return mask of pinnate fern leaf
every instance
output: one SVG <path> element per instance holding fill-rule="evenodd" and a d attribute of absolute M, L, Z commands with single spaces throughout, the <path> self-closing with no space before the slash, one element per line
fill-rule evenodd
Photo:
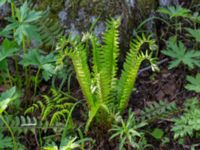
<path fill-rule="evenodd" d="M 139 37 L 131 42 L 130 47 L 130 52 L 127 54 L 123 68 L 122 74 L 118 84 L 118 91 L 117 95 L 119 103 L 119 110 L 122 111 L 125 109 L 128 103 L 128 100 L 132 91 L 133 91 L 134 84 L 137 76 L 138 71 L 142 62 L 146 59 L 150 61 L 152 61 L 151 58 L 151 54 L 148 54 L 146 51 L 146 54 L 142 54 L 144 53 L 140 51 L 143 44 L 147 43 L 150 45 L 148 46 L 154 47 L 152 46 L 156 44 L 155 43 L 153 39 L 152 41 L 150 37 L 145 38 L 144 34 L 141 38 Z"/>
<path fill-rule="evenodd" d="M 188 105 L 185 105 L 183 114 L 178 118 L 174 118 L 173 120 L 174 122 L 174 126 L 173 124 L 172 130 L 174 133 L 174 137 L 175 139 L 179 138 L 183 138 L 187 136 L 193 136 L 195 131 L 200 131 L 200 125 L 199 127 L 200 121 L 200 109 L 199 100 L 195 98 L 191 98 L 193 99 L 190 99 L 185 102 Z"/>

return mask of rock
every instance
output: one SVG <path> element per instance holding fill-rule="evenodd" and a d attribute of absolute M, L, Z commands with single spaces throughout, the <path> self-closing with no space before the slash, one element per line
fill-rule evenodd
<path fill-rule="evenodd" d="M 62 25 L 64 25 L 67 20 L 68 16 L 67 12 L 63 10 L 64 11 L 60 11 L 58 15 L 59 18 Z"/>
<path fill-rule="evenodd" d="M 5 17 L 9 16 L 10 10 L 11 12 L 9 5 L 7 4 L 5 4 L 1 6 L 0 9 L 0 15 L 1 17 Z"/>
<path fill-rule="evenodd" d="M 171 4 L 171 0 L 159 0 L 159 1 L 160 6 L 164 7 L 162 6 L 167 6 Z"/>
<path fill-rule="evenodd" d="M 94 34 L 98 37 L 100 37 L 103 32 L 104 32 L 106 28 L 105 23 L 101 22 L 99 22 L 96 26 L 94 30 Z"/>
<path fill-rule="evenodd" d="M 161 7 L 166 6 L 173 5 L 171 4 L 175 5 L 179 5 L 179 0 L 159 0 L 159 3 Z"/>
<path fill-rule="evenodd" d="M 76 28 L 74 23 L 71 23 L 70 27 L 71 26 L 69 29 L 65 30 L 65 34 L 67 35 L 71 34 L 71 37 L 72 39 L 75 38 L 75 37 L 80 35 L 79 29 L 78 31 L 77 28 Z"/>
<path fill-rule="evenodd" d="M 129 11 L 130 14 L 133 8 L 134 9 L 136 5 L 136 0 L 125 0 L 125 2 Z"/>

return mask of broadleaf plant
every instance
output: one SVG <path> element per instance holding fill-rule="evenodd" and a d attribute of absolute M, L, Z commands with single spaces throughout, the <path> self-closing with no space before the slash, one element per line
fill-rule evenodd
<path fill-rule="evenodd" d="M 182 17 L 186 17 L 190 16 L 190 10 L 182 7 L 178 5 L 179 6 L 174 7 L 176 6 L 170 6 L 166 8 L 162 7 L 163 8 L 159 8 L 158 12 L 165 14 L 170 16 L 170 18 Z"/>
<path fill-rule="evenodd" d="M 30 49 L 30 51 L 26 54 L 25 54 L 20 62 L 20 64 L 21 64 L 26 67 L 27 66 L 32 65 L 38 68 L 38 70 L 42 70 L 43 71 L 42 73 L 43 77 L 46 81 L 49 80 L 49 79 L 54 73 L 55 68 L 53 64 L 52 63 L 56 61 L 56 60 L 55 56 L 51 53 L 45 56 L 43 56 L 40 52 L 40 50 L 36 49 Z"/>
<path fill-rule="evenodd" d="M 117 116 L 116 119 L 117 124 L 113 124 L 111 130 L 110 128 L 110 132 L 112 132 L 110 139 L 111 140 L 115 138 L 119 138 L 119 150 L 123 150 L 123 149 L 125 145 L 129 145 L 130 147 L 139 149 L 139 143 L 140 145 L 138 138 L 140 139 L 142 137 L 143 133 L 144 132 L 139 131 L 140 129 L 141 128 L 148 124 L 145 122 L 137 122 L 135 117 L 135 113 L 130 110 L 129 109 L 128 118 L 126 121 L 123 120 L 121 116 Z"/>
<path fill-rule="evenodd" d="M 39 82 L 39 76 L 42 71 L 42 76 L 45 81 L 48 81 L 55 73 L 55 67 L 53 63 L 56 61 L 56 57 L 51 53 L 45 56 L 40 53 L 40 50 L 36 49 L 30 49 L 28 53 L 24 54 L 22 60 L 19 62 L 25 67 L 32 65 L 38 69 L 34 79 L 34 94 L 36 94 L 37 86 Z"/>
<path fill-rule="evenodd" d="M 37 20 L 42 16 L 42 12 L 40 12 L 32 10 L 29 9 L 28 4 L 26 1 L 19 9 L 17 7 L 16 10 L 16 17 L 11 17 L 6 19 L 11 23 L 5 27 L 1 33 L 1 34 L 8 33 L 14 30 L 15 30 L 14 35 L 14 36 L 19 44 L 21 44 L 24 39 L 24 38 L 33 39 L 39 42 L 41 41 L 40 38 L 39 34 L 37 32 L 37 27 L 34 25 L 32 23 Z"/>
<path fill-rule="evenodd" d="M 200 42 L 200 29 L 195 29 L 187 28 L 185 29 L 189 32 L 192 37 L 194 37 L 197 42 Z"/>
<path fill-rule="evenodd" d="M 10 41 L 7 39 L 5 39 L 0 47 L 0 69 L 1 73 L 5 73 L 4 74 L 2 77 L 4 81 L 5 81 L 7 77 L 10 79 L 11 85 L 12 83 L 11 78 L 8 66 L 7 58 L 12 57 L 14 55 L 15 55 L 16 52 L 20 50 L 19 49 L 16 42 L 12 41 Z"/>
<path fill-rule="evenodd" d="M 187 77 L 187 81 L 189 82 L 185 87 L 187 90 L 192 91 L 199 93 L 200 93 L 200 74 L 197 74 L 196 77 L 188 76 Z"/>
<path fill-rule="evenodd" d="M 13 142 L 13 149 L 16 150 L 16 141 L 12 130 L 5 119 L 4 118 L 2 114 L 6 109 L 11 102 L 17 98 L 18 98 L 19 95 L 16 92 L 16 87 L 13 87 L 8 90 L 4 92 L 0 95 L 0 118 L 6 126 L 7 127 L 9 131 L 12 136 Z"/>
<path fill-rule="evenodd" d="M 169 69 L 175 68 L 179 66 L 181 64 L 187 65 L 190 69 L 193 69 L 195 67 L 200 67 L 200 53 L 199 51 L 191 50 L 187 50 L 183 43 L 180 40 L 178 44 L 177 43 L 175 38 L 170 38 L 167 44 L 167 49 L 162 51 L 163 54 L 172 58 L 171 63 L 170 61 Z"/>
<path fill-rule="evenodd" d="M 87 102 L 89 111 L 89 118 L 86 125 L 86 132 L 87 132 L 91 122 L 95 118 L 103 123 L 107 121 L 112 118 L 112 114 L 111 107 L 113 111 L 123 113 L 123 112 L 127 106 L 130 96 L 133 90 L 138 71 L 141 64 L 144 60 L 148 60 L 151 64 L 153 69 L 156 69 L 155 60 L 152 56 L 152 51 L 156 46 L 155 42 L 150 36 L 146 37 L 143 33 L 142 37 L 138 36 L 131 42 L 130 46 L 130 50 L 127 54 L 124 64 L 121 77 L 118 78 L 117 73 L 118 69 L 117 62 L 119 55 L 119 33 L 118 28 L 120 24 L 120 19 L 115 20 L 113 19 L 107 22 L 107 29 L 103 35 L 103 44 L 100 44 L 96 37 L 92 34 L 88 36 L 89 40 L 91 41 L 93 58 L 92 61 L 92 71 L 90 71 L 87 54 L 87 50 L 84 42 L 80 41 L 77 37 L 73 40 L 66 40 L 66 44 L 68 42 L 70 46 L 66 48 L 66 53 L 72 60 L 75 69 L 76 75 L 84 96 Z M 141 48 L 144 44 L 148 44 L 148 47 L 145 52 L 141 51 Z M 58 44 L 58 48 L 63 47 L 62 44 Z"/>

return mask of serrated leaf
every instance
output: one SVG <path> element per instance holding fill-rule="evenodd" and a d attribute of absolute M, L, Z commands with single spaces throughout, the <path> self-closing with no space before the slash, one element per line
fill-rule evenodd
<path fill-rule="evenodd" d="M 17 7 L 16 9 L 16 13 L 17 17 L 14 18 L 10 17 L 6 19 L 11 23 L 5 27 L 1 33 L 1 35 L 6 35 L 4 36 L 8 35 L 4 33 L 8 33 L 12 30 L 16 30 L 15 31 L 14 35 L 19 45 L 20 44 L 21 44 L 24 37 L 31 39 L 38 40 L 36 41 L 41 41 L 41 39 L 38 33 L 37 32 L 37 27 L 31 24 L 32 23 L 36 20 L 37 20 L 42 16 L 42 12 L 38 11 L 37 12 L 29 9 L 27 1 L 25 2 L 24 2 L 22 6 L 18 9 Z"/>
<path fill-rule="evenodd" d="M 160 8 L 159 7 L 158 12 L 169 15 L 171 17 L 169 18 L 180 17 L 188 17 L 189 16 L 191 11 L 189 9 L 185 8 L 182 7 L 178 5 L 179 6 L 173 7 L 175 6 L 170 6 L 166 8 Z"/>
<path fill-rule="evenodd" d="M 168 45 L 167 49 L 162 51 L 163 54 L 172 58 L 172 61 L 170 62 L 169 69 L 175 68 L 179 66 L 182 63 L 186 65 L 191 69 L 193 69 L 195 67 L 200 67 L 200 53 L 199 51 L 191 50 L 187 50 L 182 42 L 179 42 L 178 44 L 174 42 L 174 39 L 170 38 L 169 42 L 168 40 Z"/>
<path fill-rule="evenodd" d="M 196 41 L 200 42 L 200 29 L 196 29 L 186 28 L 186 29 L 192 36 L 193 37 L 197 40 Z"/>
<path fill-rule="evenodd" d="M 7 39 L 5 39 L 2 44 L 0 48 L 0 62 L 4 60 L 6 58 L 11 56 L 20 49 L 17 48 L 17 43 L 14 41 L 10 41 Z"/>
<path fill-rule="evenodd" d="M 12 139 L 11 137 L 3 136 L 4 135 L 0 133 L 0 149 L 13 148 L 13 144 Z"/>
<path fill-rule="evenodd" d="M 34 65 L 35 66 L 41 66 L 41 57 L 39 51 L 40 50 L 35 49 L 31 49 L 26 55 L 25 53 L 20 63 L 21 64 L 24 66 Z"/>
<path fill-rule="evenodd" d="M 44 79 L 46 80 L 44 81 L 48 81 L 52 76 L 53 75 L 55 74 L 55 66 L 54 66 L 50 64 L 46 64 L 42 66 L 43 70 L 42 74 Z"/>
<path fill-rule="evenodd" d="M 196 77 L 188 76 L 187 77 L 187 81 L 189 82 L 185 87 L 187 90 L 194 91 L 198 93 L 200 93 L 200 74 L 197 74 Z"/>
<path fill-rule="evenodd" d="M 29 49 L 29 52 L 23 56 L 23 57 L 20 63 L 21 64 L 24 66 L 28 66 L 31 65 L 36 66 L 45 70 L 49 72 L 52 72 L 52 65 L 49 64 L 56 61 L 56 60 L 55 56 L 51 53 L 49 55 L 43 56 L 44 55 L 40 54 L 40 50 L 38 49 Z"/>

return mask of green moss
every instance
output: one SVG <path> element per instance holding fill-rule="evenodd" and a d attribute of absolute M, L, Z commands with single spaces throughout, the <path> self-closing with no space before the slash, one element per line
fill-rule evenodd
<path fill-rule="evenodd" d="M 156 0 L 138 0 L 137 3 L 137 8 L 139 9 L 142 16 L 145 16 L 151 13 L 153 9 L 154 11 L 156 9 L 158 5 L 158 1 Z"/>
<path fill-rule="evenodd" d="M 38 4 L 38 8 L 42 10 L 47 10 L 48 6 L 49 7 L 51 12 L 54 13 L 56 13 L 63 9 L 64 5 L 64 1 L 66 0 L 59 0 L 61 1 L 55 0 L 41 0 L 43 1 L 39 1 Z"/>

